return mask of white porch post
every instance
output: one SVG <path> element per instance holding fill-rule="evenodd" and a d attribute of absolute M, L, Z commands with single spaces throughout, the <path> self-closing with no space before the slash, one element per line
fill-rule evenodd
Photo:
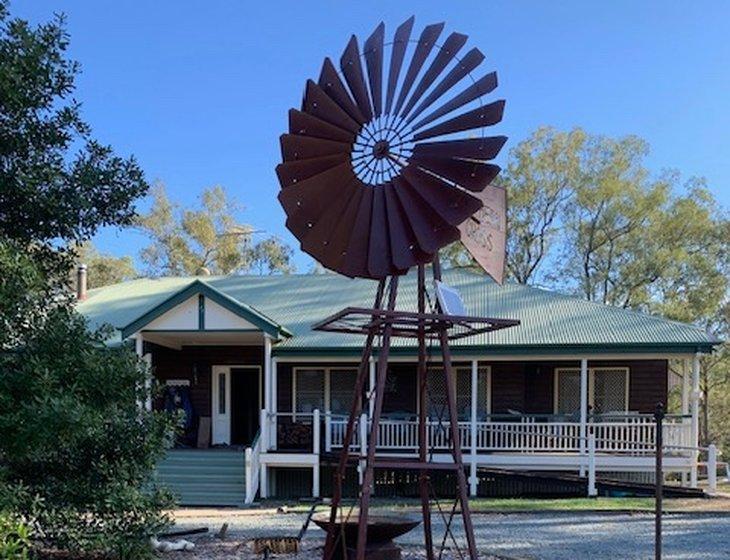
<path fill-rule="evenodd" d="M 264 334 L 264 408 L 261 412 L 260 423 L 260 434 L 262 446 L 264 452 L 268 451 L 271 443 L 269 429 L 268 414 L 272 409 L 272 401 L 274 397 L 272 391 L 272 354 L 271 356 L 272 343 L 270 337 Z"/>
<path fill-rule="evenodd" d="M 581 456 L 585 456 L 586 450 L 587 424 L 588 414 L 588 359 L 581 359 L 580 376 L 580 452 Z M 580 475 L 585 476 L 585 464 L 582 459 L 580 462 Z"/>
<path fill-rule="evenodd" d="M 277 386 L 278 384 L 277 361 L 276 357 L 271 359 L 271 395 L 269 421 L 269 449 L 276 449 L 277 445 L 278 419 L 276 415 L 278 411 L 278 390 Z"/>
<path fill-rule="evenodd" d="M 471 383 L 470 436 L 470 449 L 471 453 L 470 462 L 470 476 L 469 480 L 470 490 L 470 495 L 473 497 L 477 495 L 478 482 L 477 473 L 477 427 L 478 385 L 478 364 L 477 360 L 472 360 L 471 365 Z"/>
<path fill-rule="evenodd" d="M 149 367 L 151 364 L 151 354 L 144 354 L 144 338 L 142 332 L 138 332 L 135 336 L 135 350 L 138 357 L 146 362 Z M 147 395 L 144 403 L 140 403 L 140 406 L 149 411 L 152 410 L 152 400 L 150 392 L 151 384 L 151 379 L 146 380 Z"/>
<path fill-rule="evenodd" d="M 371 356 L 369 360 L 369 376 L 368 391 L 368 395 L 373 395 L 375 387 L 376 381 L 376 363 L 375 358 Z M 372 418 L 375 403 L 373 398 L 368 398 L 368 417 Z"/>
<path fill-rule="evenodd" d="M 682 388 L 681 411 L 682 415 L 689 415 L 689 404 L 690 382 L 690 362 L 689 358 L 684 358 L 682 361 Z"/>
<path fill-rule="evenodd" d="M 691 419 L 691 447 L 699 448 L 699 416 L 700 388 L 700 356 L 697 352 L 693 357 L 692 366 L 692 391 L 690 397 Z M 697 464 L 699 457 L 699 451 L 693 451 L 694 459 L 690 474 L 690 486 L 696 489 L 698 481 L 698 472 Z"/>
<path fill-rule="evenodd" d="M 362 484 L 363 480 L 365 465 L 365 459 L 367 455 L 368 431 L 368 415 L 363 412 L 360 416 L 358 428 L 359 428 L 360 448 L 360 459 L 358 465 L 358 475 L 359 483 Z"/>
<path fill-rule="evenodd" d="M 708 489 L 710 493 L 715 493 L 717 490 L 717 457 L 718 451 L 715 444 L 710 444 L 708 447 L 707 474 L 708 478 Z"/>
<path fill-rule="evenodd" d="M 268 481 L 268 466 L 263 462 L 261 466 L 259 482 L 260 486 L 259 490 L 261 499 L 265 499 L 268 498 L 268 490 L 269 486 Z"/>
<path fill-rule="evenodd" d="M 588 442 L 588 497 L 596 497 L 598 493 L 596 485 L 596 444 L 595 435 L 591 429 Z"/>
<path fill-rule="evenodd" d="M 313 453 L 315 456 L 315 462 L 313 465 L 312 492 L 312 496 L 317 499 L 320 495 L 320 463 L 319 459 L 320 451 L 320 433 L 321 423 L 320 425 L 321 418 L 319 409 L 314 409 L 313 414 Z"/>

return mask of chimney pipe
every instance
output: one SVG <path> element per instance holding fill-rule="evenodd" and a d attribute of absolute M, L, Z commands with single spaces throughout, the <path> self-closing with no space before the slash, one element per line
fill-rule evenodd
<path fill-rule="evenodd" d="M 84 301 L 87 297 L 87 266 L 84 264 L 79 264 L 77 271 L 77 301 Z"/>

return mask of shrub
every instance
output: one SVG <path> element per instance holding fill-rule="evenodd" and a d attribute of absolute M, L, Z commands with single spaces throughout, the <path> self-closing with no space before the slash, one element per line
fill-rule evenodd
<path fill-rule="evenodd" d="M 76 552 L 93 552 L 116 558 L 141 558 L 150 553 L 148 539 L 170 523 L 163 511 L 173 505 L 170 496 L 149 484 L 153 469 L 172 440 L 175 420 L 165 413 L 149 411 L 140 406 L 151 394 L 151 375 L 146 366 L 129 347 L 121 346 L 111 347 L 107 344 L 110 331 L 89 331 L 83 318 L 71 311 L 62 309 L 52 312 L 44 326 L 16 351 L 0 354 L 0 456 L 3 468 L 0 472 L 0 509 L 8 510 L 28 520 L 34 532 L 34 539 L 40 546 Z"/>
<path fill-rule="evenodd" d="M 30 542 L 30 530 L 28 526 L 13 516 L 5 514 L 0 514 L 0 560 L 27 560 L 29 556 Z"/>

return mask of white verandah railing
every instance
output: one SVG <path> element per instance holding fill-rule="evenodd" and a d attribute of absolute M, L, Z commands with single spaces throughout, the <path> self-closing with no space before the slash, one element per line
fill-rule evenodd
<path fill-rule="evenodd" d="M 476 452 L 539 453 L 580 453 L 581 429 L 580 423 L 561 420 L 539 420 L 527 416 L 512 420 L 479 421 L 475 423 Z M 620 418 L 609 417 L 596 419 L 588 424 L 595 437 L 597 452 L 605 452 L 635 454 L 648 454 L 653 452 L 656 428 L 653 417 L 648 415 L 632 415 Z M 384 419 L 380 422 L 378 438 L 378 449 L 384 451 L 416 451 L 418 447 L 418 421 Z M 681 448 L 691 446 L 691 425 L 688 419 L 678 418 L 665 421 L 663 432 L 665 445 Z M 325 415 L 325 450 L 342 448 L 347 422 L 346 417 Z M 451 440 L 448 423 L 429 420 L 427 424 L 428 448 L 433 449 L 449 449 Z M 472 422 L 458 422 L 462 448 L 466 450 L 472 448 Z M 360 428 L 356 427 L 351 449 L 360 448 Z"/>
<path fill-rule="evenodd" d="M 260 457 L 262 449 L 262 433 L 260 429 L 250 447 L 246 448 L 245 453 L 245 503 L 249 504 L 253 503 L 259 488 L 260 473 L 261 467 Z"/>

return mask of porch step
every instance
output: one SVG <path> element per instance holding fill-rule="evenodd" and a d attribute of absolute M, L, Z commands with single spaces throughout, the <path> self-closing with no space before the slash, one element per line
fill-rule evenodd
<path fill-rule="evenodd" d="M 170 489 L 176 497 L 180 506 L 243 506 L 245 499 L 245 473 L 244 452 L 239 450 L 171 450 L 165 458 L 157 465 L 156 478 L 157 483 Z"/>

